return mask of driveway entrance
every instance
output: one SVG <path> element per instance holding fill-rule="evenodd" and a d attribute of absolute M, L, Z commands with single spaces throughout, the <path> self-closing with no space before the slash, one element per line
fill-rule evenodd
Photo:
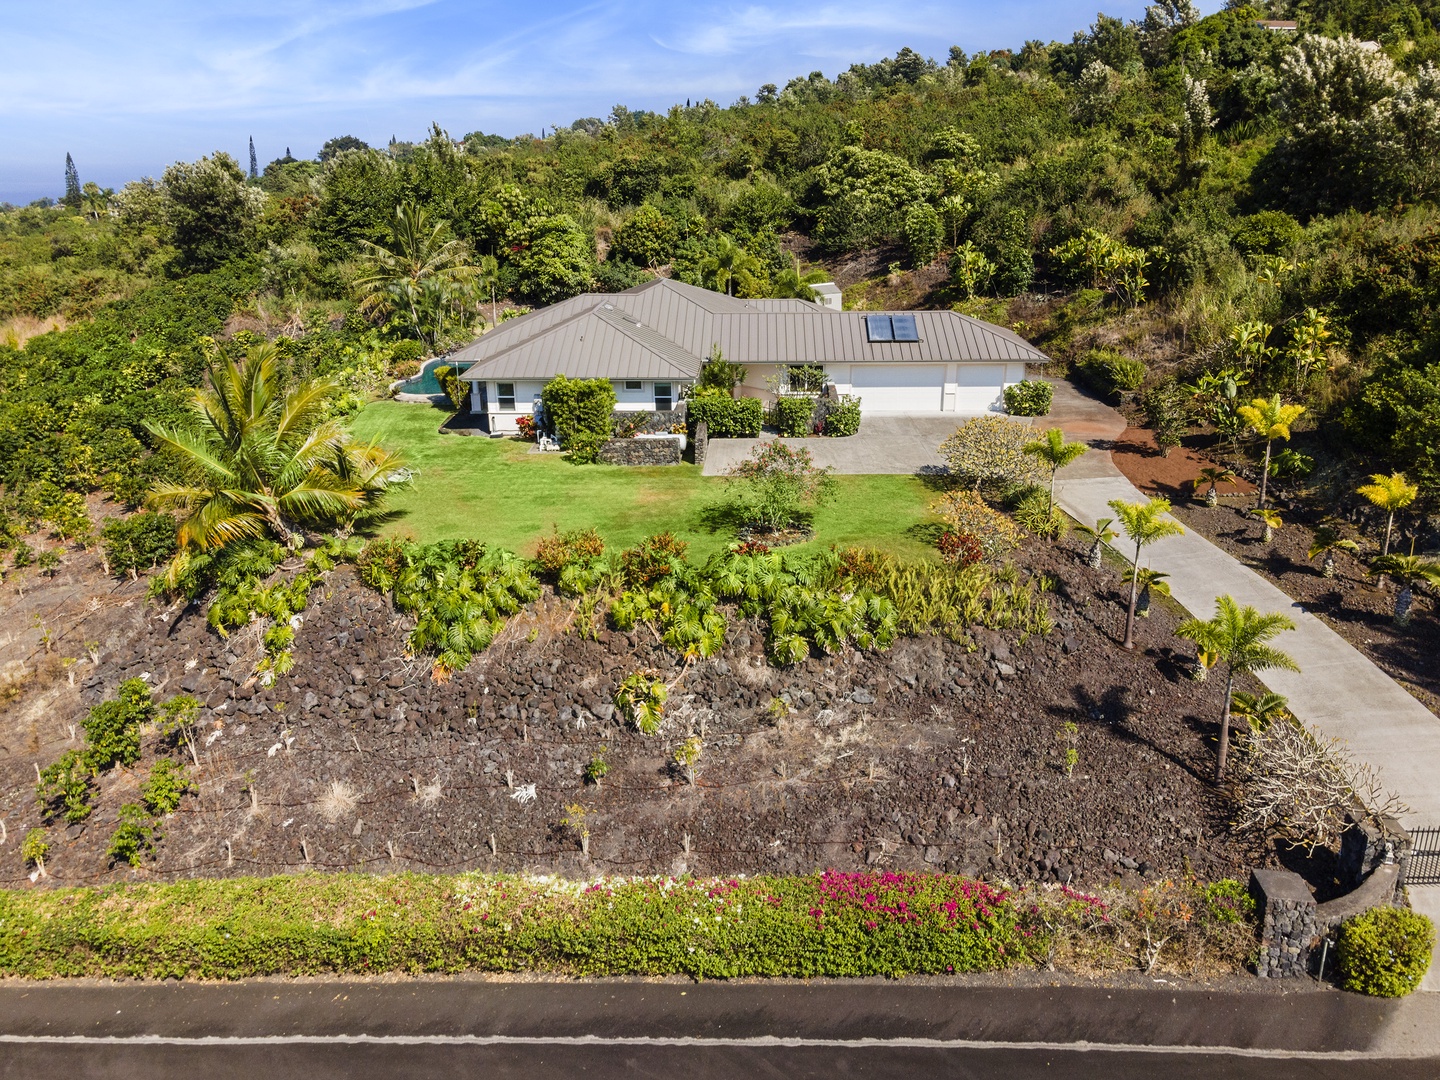
<path fill-rule="evenodd" d="M 817 437 L 780 439 L 784 444 L 809 448 L 816 465 L 832 467 L 837 474 L 911 474 L 942 469 L 944 465 L 937 448 L 968 417 L 961 415 L 942 416 L 868 416 L 863 419 L 859 432 L 854 436 L 839 438 Z M 709 442 L 703 472 L 707 476 L 722 475 L 733 465 L 745 459 L 759 442 L 775 440 L 771 439 L 714 439 Z"/>

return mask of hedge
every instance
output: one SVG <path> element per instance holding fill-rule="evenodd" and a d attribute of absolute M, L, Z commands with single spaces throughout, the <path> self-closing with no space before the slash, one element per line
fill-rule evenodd
<path fill-rule="evenodd" d="M 1350 919 L 1341 925 L 1337 943 L 1337 964 L 1340 985 L 1346 990 L 1380 997 L 1401 997 L 1418 988 L 1430 964 L 1435 940 L 1435 929 L 1430 918 L 1407 909 L 1380 906 Z"/>
<path fill-rule="evenodd" d="M 1004 388 L 1004 400 L 1007 414 L 1020 416 L 1046 416 L 1050 411 L 1053 400 L 1053 388 L 1051 384 L 1042 380 L 1024 380 Z"/>
<path fill-rule="evenodd" d="M 763 406 L 758 398 L 732 398 L 726 395 L 710 393 L 696 393 L 689 398 L 687 404 L 687 418 L 693 434 L 695 425 L 702 421 L 706 423 L 709 438 L 754 438 L 759 436 L 763 420 Z"/>
<path fill-rule="evenodd" d="M 855 435 L 859 430 L 861 422 L 861 404 L 859 398 L 844 394 L 837 402 L 830 403 L 823 420 L 823 434 L 832 437 L 846 437 Z"/>
<path fill-rule="evenodd" d="M 813 434 L 816 408 L 816 400 L 810 397 L 782 397 L 777 399 L 774 406 L 775 425 L 781 437 L 803 437 Z"/>
<path fill-rule="evenodd" d="M 1091 349 L 1079 363 L 1077 370 L 1083 380 L 1099 393 L 1109 395 L 1138 390 L 1143 383 L 1147 373 L 1146 365 L 1140 360 L 1125 357 L 1117 352 L 1106 349 Z"/>
<path fill-rule="evenodd" d="M 613 416 L 616 400 L 613 385 L 606 379 L 572 380 L 561 374 L 546 383 L 542 390 L 542 402 L 546 419 L 563 448 L 593 448 L 612 434 Z"/>

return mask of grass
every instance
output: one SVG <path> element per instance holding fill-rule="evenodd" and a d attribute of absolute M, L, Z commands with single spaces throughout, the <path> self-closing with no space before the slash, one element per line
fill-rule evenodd
<path fill-rule="evenodd" d="M 401 451 L 418 476 L 390 499 L 394 515 L 380 532 L 425 541 L 472 537 L 530 556 L 538 537 L 552 529 L 596 528 L 611 546 L 632 546 L 650 534 L 669 530 L 690 544 L 690 556 L 701 559 L 733 542 L 735 528 L 724 511 L 726 484 L 721 478 L 703 476 L 695 465 L 647 468 L 571 464 L 558 454 L 529 454 L 530 445 L 511 439 L 491 439 L 437 434 L 445 414 L 429 406 L 385 401 L 370 405 L 352 424 L 356 434 Z M 934 493 L 916 476 L 837 476 L 837 499 L 816 513 L 814 545 L 866 545 L 911 558 L 934 556 L 925 528 L 931 519 L 926 508 Z"/>

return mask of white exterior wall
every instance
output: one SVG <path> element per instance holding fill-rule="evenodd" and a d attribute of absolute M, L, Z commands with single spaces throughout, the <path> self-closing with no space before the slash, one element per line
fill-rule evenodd
<path fill-rule="evenodd" d="M 520 415 L 533 415 L 535 404 L 539 399 L 544 383 L 539 381 L 514 381 L 515 403 L 513 409 L 500 409 L 497 380 L 483 382 L 486 388 L 489 429 L 492 434 L 504 434 L 517 432 L 516 421 Z M 472 409 L 478 412 L 480 407 L 480 381 L 476 381 L 472 394 Z"/>
<path fill-rule="evenodd" d="M 626 389 L 626 380 L 611 380 L 616 396 L 616 410 L 623 412 L 653 411 L 655 407 L 655 382 L 664 383 L 668 380 L 629 380 L 640 382 L 640 390 Z M 670 380 L 672 409 L 676 407 L 681 399 L 681 390 L 691 385 L 688 381 Z"/>

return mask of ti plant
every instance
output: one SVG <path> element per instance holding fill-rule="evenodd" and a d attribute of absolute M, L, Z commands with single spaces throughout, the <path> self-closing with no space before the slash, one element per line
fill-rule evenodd
<path fill-rule="evenodd" d="M 1253 510 L 1254 515 L 1262 522 L 1262 542 L 1267 544 L 1273 541 L 1274 533 L 1283 527 L 1284 523 L 1281 515 L 1276 509 L 1263 507 Z"/>
<path fill-rule="evenodd" d="M 1335 551 L 1342 550 L 1356 556 L 1360 554 L 1360 548 L 1355 541 L 1342 536 L 1338 529 L 1327 525 L 1321 525 L 1314 534 L 1312 543 L 1307 552 L 1307 558 L 1311 560 L 1323 554 L 1321 569 L 1322 577 L 1333 578 L 1336 574 Z"/>
<path fill-rule="evenodd" d="M 1414 585 L 1425 582 L 1434 587 L 1440 587 L 1440 561 L 1420 556 L 1391 554 L 1381 556 L 1375 560 L 1370 569 L 1371 574 L 1392 578 L 1400 587 L 1394 606 L 1394 620 L 1397 626 L 1404 627 L 1410 623 Z"/>
<path fill-rule="evenodd" d="M 1234 485 L 1238 479 L 1237 475 L 1228 467 L 1220 466 L 1207 466 L 1201 470 L 1200 474 L 1191 484 L 1197 491 L 1202 484 L 1207 485 L 1203 500 L 1206 507 L 1215 508 L 1218 504 L 1218 497 L 1217 485 L 1223 483 Z"/>
<path fill-rule="evenodd" d="M 669 690 L 666 684 L 649 671 L 637 671 L 626 677 L 616 689 L 612 700 L 625 719 L 641 733 L 648 736 L 657 734 L 663 722 L 663 713 Z"/>
<path fill-rule="evenodd" d="M 1104 544 L 1118 538 L 1119 533 L 1110 527 L 1115 520 L 1111 518 L 1100 518 L 1094 527 L 1077 525 L 1074 532 L 1090 541 L 1086 558 L 1087 565 L 1094 570 L 1101 569 Z"/>
<path fill-rule="evenodd" d="M 674 752 L 673 756 L 675 763 L 685 771 L 689 784 L 693 787 L 696 783 L 697 768 L 703 752 L 703 743 L 699 736 L 692 735 L 679 745 Z"/>

